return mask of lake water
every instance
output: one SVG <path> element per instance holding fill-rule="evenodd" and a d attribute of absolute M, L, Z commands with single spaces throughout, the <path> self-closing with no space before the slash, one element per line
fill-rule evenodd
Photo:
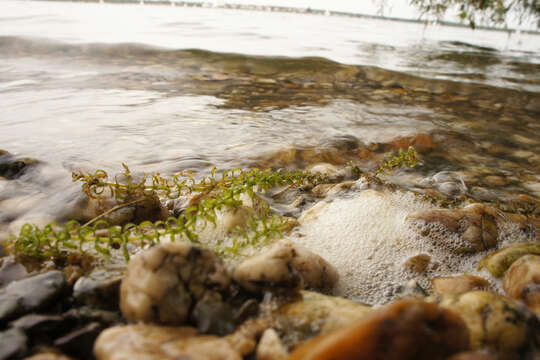
<path fill-rule="evenodd" d="M 392 180 L 406 187 L 417 188 L 422 179 L 442 171 L 453 171 L 463 179 L 471 196 L 491 201 L 512 199 L 518 194 L 540 195 L 540 37 L 533 34 L 511 35 L 497 31 L 476 31 L 455 27 L 427 27 L 414 23 L 336 16 L 158 5 L 20 1 L 0 2 L 0 147 L 15 155 L 36 158 L 44 165 L 13 182 L 0 182 L 0 220 L 7 222 L 37 209 L 57 215 L 80 188 L 70 182 L 70 172 L 78 169 L 120 171 L 122 161 L 135 170 L 171 174 L 187 168 L 203 173 L 215 168 L 260 166 L 305 168 L 321 160 L 341 166 L 350 161 L 372 170 L 387 151 L 411 144 L 419 147 L 422 164 L 413 171 L 398 173 Z M 14 209 L 5 202 L 21 195 L 40 199 L 40 204 Z"/>

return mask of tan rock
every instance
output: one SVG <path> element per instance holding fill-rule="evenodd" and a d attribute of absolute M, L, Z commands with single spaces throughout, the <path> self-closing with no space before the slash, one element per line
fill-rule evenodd
<path fill-rule="evenodd" d="M 439 209 L 420 212 L 410 214 L 407 218 L 408 221 L 419 228 L 423 234 L 429 236 L 430 228 L 425 225 L 436 224 L 441 224 L 448 232 L 460 235 L 463 240 L 465 240 L 464 244 L 457 244 L 457 252 L 470 252 L 483 251 L 495 247 L 497 244 L 498 231 L 497 226 L 497 220 L 498 214 L 496 209 L 480 204 L 473 204 L 461 209 Z"/>
<path fill-rule="evenodd" d="M 291 345 L 297 344 L 315 335 L 321 334 L 325 334 L 348 325 L 355 321 L 365 318 L 372 310 L 370 306 L 364 305 L 344 298 L 324 295 L 316 292 L 302 290 L 295 296 L 284 301 L 278 300 L 274 303 L 266 304 L 263 308 L 263 314 L 273 322 L 273 326 L 281 332 L 286 337 L 285 342 Z"/>
<path fill-rule="evenodd" d="M 95 343 L 94 348 L 95 357 L 99 360 L 129 360 L 133 359 L 144 360 L 174 360 L 186 358 L 192 360 L 241 360 L 243 355 L 236 351 L 226 339 L 213 336 L 199 336 L 196 329 L 189 327 L 165 327 L 140 324 L 136 325 L 118 326 L 107 329 L 100 334 Z"/>
<path fill-rule="evenodd" d="M 481 269 L 485 268 L 495 277 L 501 277 L 512 264 L 515 261 L 521 257 L 529 254 L 540 255 L 540 242 L 530 242 L 526 243 L 520 243 L 512 244 L 489 254 L 480 261 L 478 268 Z"/>
<path fill-rule="evenodd" d="M 506 273 L 503 280 L 503 286 L 507 295 L 512 298 L 521 300 L 540 318 L 540 255 L 526 255 L 521 257 L 512 264 Z"/>
<path fill-rule="evenodd" d="M 468 332 L 465 324 L 459 316 L 434 304 L 409 299 L 401 300 L 376 310 L 365 319 L 325 335 L 317 337 L 300 346 L 292 352 L 288 360 L 346 360 L 353 359 L 357 360 L 370 359 L 400 360 L 415 359 L 444 360 L 447 356 L 469 349 L 469 341 Z"/>
<path fill-rule="evenodd" d="M 249 258 L 238 265 L 233 272 L 233 277 L 241 286 L 250 291 L 260 291 L 270 288 L 292 288 L 303 287 L 322 290 L 331 290 L 338 280 L 338 275 L 335 269 L 322 258 L 304 247 L 287 240 L 283 240 L 278 242 L 266 251 L 262 253 Z"/>
<path fill-rule="evenodd" d="M 495 293 L 484 291 L 474 291 L 456 295 L 445 295 L 430 299 L 443 307 L 461 315 L 467 325 L 470 335 L 470 341 L 472 350 L 486 349 L 498 354 L 503 358 L 515 356 L 530 347 L 533 337 L 534 325 L 531 325 L 531 313 L 518 303 L 511 299 Z"/>
<path fill-rule="evenodd" d="M 147 196 L 134 194 L 124 199 L 119 200 L 114 197 L 110 189 L 106 188 L 104 191 L 94 198 L 86 196 L 82 197 L 72 210 L 68 217 L 82 222 L 86 222 L 95 218 L 105 213 L 122 204 L 131 204 L 117 209 L 106 214 L 102 219 L 107 221 L 110 225 L 123 225 L 130 222 L 138 224 L 144 221 L 149 221 L 166 220 L 169 214 L 167 209 L 160 201 L 157 196 Z"/>
<path fill-rule="evenodd" d="M 446 277 L 441 277 L 433 279 L 432 282 L 433 290 L 435 295 L 452 294 L 459 294 L 475 290 L 485 290 L 489 289 L 490 285 L 488 281 L 480 277 L 475 276 L 467 274 L 462 275 Z"/>
<path fill-rule="evenodd" d="M 256 356 L 257 360 L 280 360 L 284 359 L 288 356 L 288 352 L 285 346 L 282 342 L 277 333 L 274 329 L 270 328 L 265 331 L 262 336 L 257 347 L 256 352 Z"/>
<path fill-rule="evenodd" d="M 407 270 L 417 273 L 424 273 L 428 266 L 431 260 L 430 256 L 426 254 L 420 254 L 407 259 L 404 265 Z"/>
<path fill-rule="evenodd" d="M 142 322 L 179 325 L 185 323 L 192 309 L 199 300 L 203 299 L 206 294 L 226 290 L 230 283 L 230 278 L 222 262 L 214 253 L 207 249 L 187 242 L 177 242 L 173 243 L 165 243 L 144 251 L 134 256 L 128 264 L 127 271 L 120 288 L 120 307 L 125 317 L 132 322 Z"/>

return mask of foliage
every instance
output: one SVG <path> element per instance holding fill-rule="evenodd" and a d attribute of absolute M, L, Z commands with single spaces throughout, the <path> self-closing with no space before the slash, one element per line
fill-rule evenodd
<path fill-rule="evenodd" d="M 456 11 L 461 19 L 468 22 L 471 28 L 475 28 L 477 23 L 481 20 L 494 24 L 506 24 L 511 13 L 518 15 L 521 23 L 527 18 L 540 19 L 540 2 L 537 0 L 410 0 L 410 3 L 415 6 L 424 14 L 435 16 L 436 18 L 441 19 L 448 11 Z"/>
<path fill-rule="evenodd" d="M 406 152 L 401 149 L 395 154 L 388 155 L 378 169 L 376 170 L 375 175 L 376 176 L 386 171 L 391 171 L 396 168 L 412 167 L 411 168 L 416 166 L 418 162 L 418 156 L 417 152 L 411 145 Z"/>
<path fill-rule="evenodd" d="M 327 178 L 319 174 L 299 171 L 294 172 L 253 169 L 247 170 L 235 169 L 227 170 L 219 174 L 214 168 L 209 176 L 197 181 L 192 171 L 183 171 L 171 177 L 163 177 L 159 174 L 135 176 L 124 163 L 124 172 L 112 178 L 102 169 L 92 173 L 73 173 L 73 181 L 81 182 L 83 191 L 89 198 L 98 199 L 105 198 L 112 194 L 119 204 L 113 208 L 109 212 L 134 203 L 142 198 L 155 196 L 171 199 L 183 198 L 189 205 L 177 216 L 171 216 L 167 220 L 154 222 L 146 221 L 139 224 L 129 223 L 123 226 L 111 226 L 99 216 L 83 225 L 74 220 L 63 225 L 51 223 L 41 229 L 34 225 L 25 224 L 17 237 L 11 237 L 8 242 L 11 251 L 15 254 L 41 259 L 62 259 L 74 253 L 94 252 L 98 254 L 111 255 L 111 249 L 121 249 L 125 258 L 129 259 L 128 243 L 133 243 L 145 248 L 166 239 L 172 241 L 183 239 L 198 243 L 199 239 L 198 233 L 209 223 L 216 225 L 219 211 L 226 209 L 237 210 L 243 204 L 242 195 L 246 194 L 255 205 L 253 215 L 248 218 L 244 227 L 238 225 L 233 231 L 231 245 L 225 244 L 223 240 L 213 245 L 215 250 L 224 255 L 237 255 L 247 247 L 257 247 L 265 244 L 273 239 L 283 237 L 282 232 L 290 227 L 290 220 L 272 212 L 267 203 L 259 198 L 257 194 L 262 193 L 271 188 L 285 185 L 296 188 L 328 182 Z M 399 168 L 416 166 L 418 160 L 416 150 L 410 146 L 407 151 L 400 150 L 396 155 L 388 155 L 379 168 L 373 173 L 363 174 L 357 166 L 349 164 L 356 177 L 365 176 L 371 180 L 380 182 L 377 177 L 381 173 Z"/>
<path fill-rule="evenodd" d="M 133 204 L 132 198 L 139 196 L 160 196 L 172 199 L 191 196 L 198 199 L 196 203 L 186 209 L 177 217 L 170 217 L 165 221 L 151 222 L 147 221 L 137 225 L 130 223 L 123 226 L 110 226 L 105 220 L 91 221 L 81 226 L 77 221 L 70 221 L 64 226 L 54 223 L 49 224 L 42 229 L 30 224 L 25 224 L 17 237 L 12 237 L 9 242 L 12 252 L 45 259 L 67 256 L 71 252 L 84 252 L 90 250 L 89 243 L 100 254 L 110 254 L 110 248 L 122 248 L 125 258 L 129 259 L 128 243 L 133 242 L 137 243 L 142 247 L 150 246 L 166 238 L 174 241 L 180 238 L 198 242 L 198 231 L 207 223 L 216 224 L 217 211 L 226 208 L 236 209 L 242 205 L 241 194 L 247 194 L 254 202 L 258 201 L 256 192 L 263 192 L 273 187 L 286 185 L 298 187 L 323 181 L 324 177 L 306 172 L 286 172 L 255 169 L 247 170 L 235 169 L 224 171 L 219 177 L 214 169 L 210 175 L 197 182 L 192 172 L 186 171 L 169 178 L 162 177 L 158 174 L 144 175 L 137 180 L 125 164 L 124 173 L 111 180 L 105 171 L 99 170 L 92 174 L 73 173 L 73 181 L 82 181 L 82 189 L 90 197 L 96 199 L 104 197 L 108 188 L 120 204 Z M 276 237 L 282 237 L 281 231 L 288 226 L 288 220 L 270 212 L 266 204 L 260 201 L 255 213 L 247 222 L 247 229 L 237 227 L 232 246 L 219 246 L 215 250 L 222 253 L 237 254 L 244 246 L 259 246 Z"/>

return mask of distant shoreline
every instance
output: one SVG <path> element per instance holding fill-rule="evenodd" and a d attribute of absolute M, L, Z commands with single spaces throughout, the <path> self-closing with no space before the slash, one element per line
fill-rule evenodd
<path fill-rule="evenodd" d="M 319 9 L 260 5 L 234 4 L 224 4 L 216 5 L 211 2 L 180 1 L 170 0 L 148 0 L 144 1 L 138 0 L 34 0 L 38 1 L 72 2 L 91 3 L 126 4 L 137 4 L 142 2 L 146 5 L 161 5 L 185 7 L 212 8 L 256 11 L 289 13 L 318 15 L 327 16 L 337 16 L 355 18 L 373 19 L 402 22 L 415 23 L 428 25 L 434 22 L 426 20 L 392 17 L 354 13 L 342 11 L 323 10 Z M 540 30 L 521 30 L 482 26 L 477 26 L 475 29 L 511 33 L 521 32 L 525 34 L 540 35 Z M 452 27 L 469 28 L 469 25 L 454 22 L 442 21 L 437 21 L 436 24 Z"/>

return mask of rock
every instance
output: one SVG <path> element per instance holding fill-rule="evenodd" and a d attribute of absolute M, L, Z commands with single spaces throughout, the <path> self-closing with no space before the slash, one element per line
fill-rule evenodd
<path fill-rule="evenodd" d="M 478 268 L 481 269 L 485 268 L 495 277 L 501 277 L 512 264 L 515 261 L 521 257 L 527 255 L 527 254 L 540 255 L 540 242 L 530 242 L 528 243 L 518 243 L 509 245 L 484 257 L 479 263 Z"/>
<path fill-rule="evenodd" d="M 13 256 L 3 257 L 0 266 L 0 288 L 4 287 L 13 281 L 20 280 L 31 275 L 23 265 L 18 262 L 16 262 Z"/>
<path fill-rule="evenodd" d="M 280 360 L 284 359 L 288 356 L 288 352 L 285 346 L 282 342 L 277 333 L 274 329 L 270 328 L 265 331 L 262 336 L 258 344 L 256 351 L 256 356 L 257 360 Z"/>
<path fill-rule="evenodd" d="M 40 353 L 24 359 L 25 360 L 73 360 L 73 359 L 65 355 L 57 353 L 51 352 L 43 352 L 45 353 Z"/>
<path fill-rule="evenodd" d="M 474 252 L 487 250 L 496 246 L 498 237 L 497 220 L 498 215 L 496 209 L 480 204 L 473 204 L 461 209 L 439 209 L 431 210 L 409 214 L 406 219 L 414 225 L 418 227 L 423 234 L 428 235 L 437 224 L 445 228 L 445 230 L 451 233 L 460 235 L 464 242 L 456 245 L 456 251 L 461 252 Z"/>
<path fill-rule="evenodd" d="M 463 352 L 452 356 L 445 360 L 496 360 L 499 359 L 493 356 L 488 353 L 482 352 Z"/>
<path fill-rule="evenodd" d="M 56 270 L 21 280 L 12 282 L 6 287 L 0 290 L 0 323 L 26 313 L 42 308 L 46 306 L 59 297 L 66 287 L 66 281 L 62 272 Z"/>
<path fill-rule="evenodd" d="M 327 163 L 318 163 L 308 167 L 308 171 L 314 174 L 318 174 L 330 180 L 340 181 L 339 180 L 343 179 L 344 175 L 337 167 L 331 164 Z"/>
<path fill-rule="evenodd" d="M 233 332 L 236 326 L 235 313 L 232 306 L 224 301 L 219 293 L 212 292 L 207 294 L 200 300 L 196 303 L 191 314 L 191 318 L 200 333 L 220 335 L 221 336 L 229 334 Z"/>
<path fill-rule="evenodd" d="M 332 289 L 338 279 L 338 275 L 335 269 L 322 258 L 308 250 L 307 248 L 289 241 L 283 240 L 278 242 L 261 254 L 256 255 L 244 261 L 237 266 L 233 273 L 233 278 L 244 288 L 250 291 L 256 292 L 274 288 L 291 288 L 304 287 L 328 291 Z"/>
<path fill-rule="evenodd" d="M 405 360 L 410 359 L 443 360 L 450 355 L 469 349 L 469 338 L 466 326 L 462 319 L 455 314 L 436 305 L 417 300 L 401 300 L 376 310 L 365 319 L 330 333 L 313 339 L 295 349 L 288 360 L 343 360 L 352 359 L 359 360 L 366 359 Z"/>
<path fill-rule="evenodd" d="M 510 266 L 503 279 L 503 287 L 507 295 L 512 298 L 521 300 L 540 318 L 540 255 L 526 255 L 521 257 Z"/>
<path fill-rule="evenodd" d="M 296 295 L 291 298 L 287 298 L 284 300 L 278 298 L 262 306 L 262 311 L 265 317 L 269 318 L 272 322 L 274 328 L 279 329 L 284 336 L 284 342 L 293 345 L 297 344 L 315 335 L 321 334 L 325 334 L 350 324 L 355 321 L 364 318 L 372 311 L 371 307 L 340 297 L 329 296 L 314 292 L 302 290 Z"/>
<path fill-rule="evenodd" d="M 7 152 L 3 152 L 5 153 L 0 153 L 0 176 L 9 179 L 14 179 L 22 175 L 29 167 L 37 165 L 39 163 L 37 160 L 29 158 L 17 158 Z"/>
<path fill-rule="evenodd" d="M 62 333 L 68 329 L 73 325 L 72 321 L 67 320 L 63 317 L 58 315 L 50 315 L 30 314 L 22 317 L 10 323 L 11 327 L 19 329 L 25 332 L 30 338 L 34 339 L 37 337 L 44 338 L 42 337 L 49 338 L 57 334 Z"/>
<path fill-rule="evenodd" d="M 131 322 L 141 322 L 178 325 L 186 323 L 195 304 L 208 293 L 226 291 L 230 283 L 230 278 L 222 262 L 214 253 L 207 249 L 187 242 L 175 242 L 162 244 L 142 252 L 133 257 L 128 265 L 126 274 L 121 284 L 120 293 L 120 307 L 125 317 Z"/>
<path fill-rule="evenodd" d="M 241 360 L 243 356 L 253 352 L 256 343 L 255 341 L 267 326 L 261 322 L 250 322 L 233 334 L 226 337 L 218 337 L 210 335 L 199 335 L 196 329 L 189 327 L 170 327 L 140 324 L 108 328 L 99 335 L 94 347 L 94 352 L 98 360 L 119 360 L 130 359 L 161 360 L 177 360 L 181 359 L 200 360 Z"/>
<path fill-rule="evenodd" d="M 138 224 L 144 221 L 151 221 L 166 220 L 169 214 L 167 208 L 162 204 L 157 196 L 147 196 L 134 194 L 124 199 L 120 200 L 116 199 L 108 187 L 97 198 L 90 198 L 84 193 L 71 211 L 66 217 L 85 223 L 103 214 L 119 205 L 134 202 L 133 204 L 114 210 L 100 219 L 107 221 L 111 225 L 123 225 L 131 222 L 132 223 Z"/>
<path fill-rule="evenodd" d="M 93 346 L 96 339 L 104 327 L 100 323 L 94 322 L 70 332 L 54 341 L 54 346 L 71 355 L 78 359 L 85 359 L 89 360 L 93 359 L 92 352 Z"/>
<path fill-rule="evenodd" d="M 122 271 L 107 269 L 96 269 L 86 276 L 80 277 L 75 283 L 73 289 L 73 296 L 79 303 L 93 306 L 101 308 L 114 310 L 118 308 L 119 288 L 123 275 Z"/>
<path fill-rule="evenodd" d="M 534 333 L 537 329 L 537 319 L 521 305 L 511 299 L 495 293 L 484 291 L 474 291 L 456 295 L 445 295 L 432 298 L 433 302 L 460 315 L 467 325 L 470 335 L 470 341 L 472 350 L 486 349 L 498 354 L 502 357 L 514 357 L 528 350 L 533 340 Z"/>
<path fill-rule="evenodd" d="M 19 329 L 13 328 L 5 331 L 0 332 L 0 360 L 5 360 L 19 357 L 23 355 L 27 350 L 27 336 Z"/>
<path fill-rule="evenodd" d="M 441 277 L 432 279 L 432 283 L 433 289 L 435 295 L 452 294 L 459 294 L 475 290 L 488 290 L 490 286 L 489 282 L 483 278 L 467 274 L 462 275 L 446 277 Z"/>
<path fill-rule="evenodd" d="M 430 256 L 426 254 L 420 254 L 407 259 L 404 265 L 406 269 L 412 272 L 419 273 L 424 273 L 428 266 L 431 260 Z"/>

